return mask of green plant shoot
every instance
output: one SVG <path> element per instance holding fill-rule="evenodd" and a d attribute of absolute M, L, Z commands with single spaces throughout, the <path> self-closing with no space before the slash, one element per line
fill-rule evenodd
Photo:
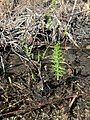
<path fill-rule="evenodd" d="M 31 45 L 30 47 L 27 43 L 25 38 L 24 41 L 23 39 L 20 43 L 20 47 L 21 46 L 24 52 L 29 59 L 31 59 L 31 57 L 33 54 L 31 52 L 33 46 Z"/>
<path fill-rule="evenodd" d="M 53 6 L 56 5 L 57 1 L 58 0 L 52 0 L 52 2 L 51 2 Z"/>
<path fill-rule="evenodd" d="M 52 57 L 52 61 L 51 59 L 52 65 L 52 69 L 55 74 L 55 75 L 57 79 L 58 81 L 60 77 L 63 76 L 64 72 L 65 74 L 65 69 L 63 65 L 63 63 L 64 59 L 63 61 L 62 51 L 59 43 L 56 43 L 54 46 Z"/>

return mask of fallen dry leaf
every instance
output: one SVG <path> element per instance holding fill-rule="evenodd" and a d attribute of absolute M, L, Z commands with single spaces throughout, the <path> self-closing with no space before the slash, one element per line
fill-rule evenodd
<path fill-rule="evenodd" d="M 86 49 L 90 50 L 90 45 L 88 45 L 87 44 Z"/>

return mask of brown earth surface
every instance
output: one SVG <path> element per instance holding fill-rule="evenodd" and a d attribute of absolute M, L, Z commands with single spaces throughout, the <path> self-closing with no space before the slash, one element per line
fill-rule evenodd
<path fill-rule="evenodd" d="M 56 5 L 58 7 L 51 9 L 51 1 L 34 1 L 33 3 L 26 0 L 26 2 L 16 0 L 16 3 L 12 1 L 7 1 L 7 6 L 5 2 L 3 1 L 5 4 L 2 5 L 2 1 L 0 1 L 0 62 L 0 120 L 61 120 L 90 120 L 90 4 L 88 0 L 76 0 L 76 5 L 74 0 L 70 1 L 70 0 L 65 1 L 65 0 L 58 1 Z M 65 76 L 61 77 L 59 81 L 56 80 L 56 78 L 51 69 L 51 63 L 50 61 L 52 53 L 53 46 L 56 41 L 61 42 L 61 46 L 64 59 L 65 67 L 66 71 Z M 50 17 L 52 22 L 53 26 L 47 27 L 48 22 Z M 31 52 L 25 51 L 31 47 Z M 67 28 L 67 36 L 65 36 L 65 31 Z M 42 56 L 44 52 L 44 58 Z"/>

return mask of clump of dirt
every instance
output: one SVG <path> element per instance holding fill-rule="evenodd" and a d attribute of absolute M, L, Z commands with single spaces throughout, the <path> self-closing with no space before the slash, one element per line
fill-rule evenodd
<path fill-rule="evenodd" d="M 19 3 L 19 1 L 15 2 L 10 2 L 11 8 L 8 7 L 8 11 L 4 11 L 0 17 L 0 119 L 5 120 L 50 120 L 74 120 L 78 119 L 83 120 L 90 120 L 90 94 L 89 90 L 90 82 L 90 39 L 89 31 L 90 31 L 89 25 L 90 23 L 89 18 L 90 6 L 88 1 L 69 1 L 71 0 L 65 1 L 57 1 L 54 5 L 52 1 L 43 2 L 45 1 L 39 3 L 34 1 L 33 4 L 26 4 L 30 1 L 26 1 L 24 5 Z M 56 78 L 52 71 L 51 64 L 51 59 L 53 47 L 56 42 L 61 42 L 61 47 L 64 59 L 65 59 L 64 64 L 65 64 L 66 74 L 57 81 Z"/>

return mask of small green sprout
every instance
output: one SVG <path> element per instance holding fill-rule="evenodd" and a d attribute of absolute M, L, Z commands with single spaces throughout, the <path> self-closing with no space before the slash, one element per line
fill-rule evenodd
<path fill-rule="evenodd" d="M 31 46 L 27 44 L 29 43 L 26 42 L 26 39 L 25 39 L 20 42 L 20 46 L 21 46 L 26 56 L 30 59 L 31 59 L 32 53 L 31 52 L 32 48 L 32 44 Z"/>
<path fill-rule="evenodd" d="M 56 5 L 57 1 L 58 0 L 52 0 L 52 2 L 51 2 L 53 6 Z"/>
<path fill-rule="evenodd" d="M 54 46 L 52 57 L 51 63 L 52 61 L 52 66 L 53 72 L 54 72 L 57 79 L 58 81 L 60 77 L 63 76 L 64 72 L 65 74 L 65 69 L 63 65 L 63 61 L 64 61 L 62 54 L 62 51 L 59 43 L 56 43 Z"/>

